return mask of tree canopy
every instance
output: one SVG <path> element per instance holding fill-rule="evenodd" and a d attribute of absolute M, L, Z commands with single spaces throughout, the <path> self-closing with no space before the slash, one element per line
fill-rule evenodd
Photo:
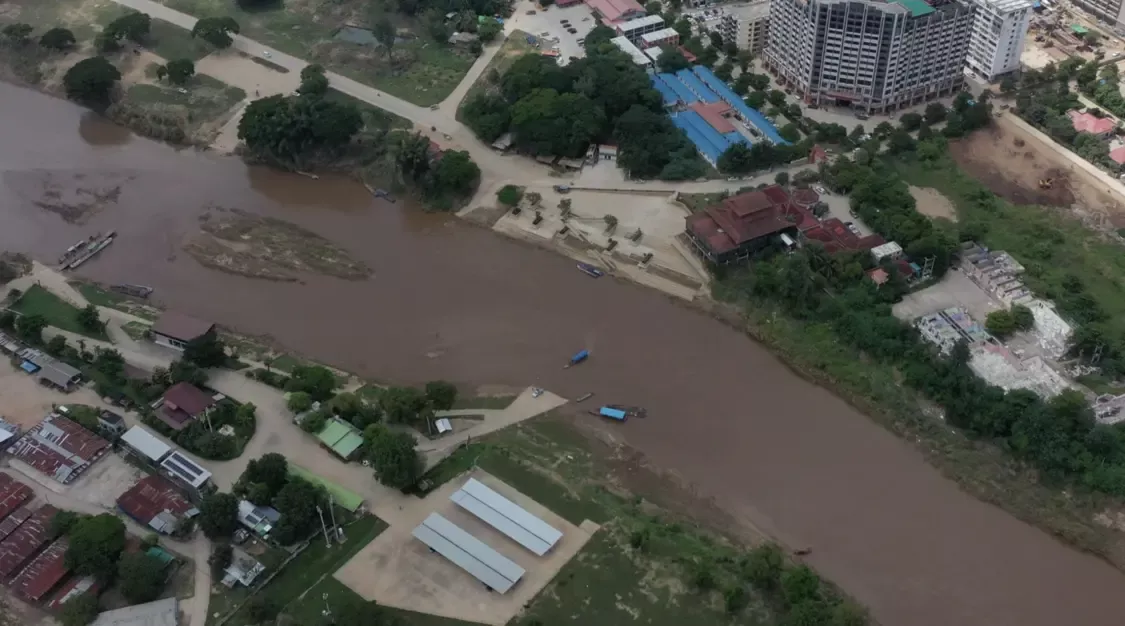
<path fill-rule="evenodd" d="M 234 19 L 228 16 L 221 17 L 208 17 L 200 18 L 193 27 L 191 32 L 192 38 L 200 38 L 214 46 L 221 49 L 229 47 L 233 42 L 231 35 L 240 33 L 240 26 Z"/>
<path fill-rule="evenodd" d="M 125 546 L 125 524 L 109 512 L 97 515 L 83 518 L 74 523 L 68 534 L 69 543 L 65 558 L 67 566 L 79 574 L 97 576 L 103 579 L 116 570 L 116 563 Z"/>
<path fill-rule="evenodd" d="M 416 442 L 413 436 L 406 432 L 397 431 L 393 432 L 381 425 L 376 424 L 368 427 L 363 434 L 368 446 L 368 457 L 377 479 L 382 483 L 390 487 L 401 489 L 411 486 L 420 478 L 424 470 L 423 462 L 416 449 Z"/>
<path fill-rule="evenodd" d="M 57 27 L 44 32 L 39 41 L 40 45 L 45 48 L 63 51 L 73 48 L 76 43 L 76 39 L 72 31 L 65 28 Z"/>
<path fill-rule="evenodd" d="M 281 162 L 298 164 L 303 160 L 324 152 L 333 153 L 346 145 L 363 126 L 362 117 L 354 106 L 314 97 L 276 95 L 252 101 L 247 107 L 239 123 L 238 136 L 255 154 Z"/>
<path fill-rule="evenodd" d="M 117 567 L 119 587 L 122 593 L 131 604 L 140 604 L 155 600 L 160 594 L 164 586 L 166 565 L 163 561 L 144 552 L 139 551 L 126 553 L 122 555 Z"/>
<path fill-rule="evenodd" d="M 333 391 L 338 384 L 334 373 L 330 370 L 322 366 L 314 365 L 294 367 L 286 387 L 286 391 L 307 393 L 313 401 L 325 401 L 332 397 Z"/>
<path fill-rule="evenodd" d="M 94 621 L 99 611 L 98 598 L 96 593 L 87 592 L 70 598 L 63 604 L 60 616 L 61 626 L 85 626 Z"/>
<path fill-rule="evenodd" d="M 151 26 L 151 19 L 149 15 L 140 12 L 132 11 L 109 23 L 103 31 L 108 36 L 116 40 L 127 39 L 137 43 L 143 42 L 150 32 Z"/>
<path fill-rule="evenodd" d="M 168 82 L 175 85 L 183 85 L 189 82 L 191 78 L 195 75 L 195 67 L 193 62 L 189 58 L 171 60 L 157 69 L 157 74 L 158 78 L 167 78 Z"/>
<path fill-rule="evenodd" d="M 90 106 L 103 106 L 108 105 L 111 98 L 112 90 L 120 79 L 121 75 L 117 68 L 102 56 L 95 56 L 80 61 L 70 68 L 64 75 L 63 82 L 68 98 Z"/>
<path fill-rule="evenodd" d="M 231 493 L 217 492 L 205 496 L 200 504 L 198 520 L 199 527 L 210 540 L 229 537 L 238 529 L 237 515 L 239 499 Z"/>
<path fill-rule="evenodd" d="M 287 459 L 283 455 L 276 453 L 268 453 L 257 459 L 251 460 L 235 485 L 234 493 L 258 505 L 269 506 L 272 500 L 288 481 L 289 476 Z"/>
<path fill-rule="evenodd" d="M 425 394 L 430 405 L 436 410 L 448 410 L 452 408 L 456 400 L 458 391 L 456 386 L 449 382 L 440 380 L 429 381 L 425 386 Z"/>
<path fill-rule="evenodd" d="M 273 533 L 272 537 L 284 546 L 304 539 L 319 525 L 319 516 L 316 509 L 318 505 L 327 513 L 327 497 L 323 489 L 303 479 L 291 476 L 273 499 L 272 506 L 282 515 Z"/>
<path fill-rule="evenodd" d="M 221 339 L 215 331 L 211 331 L 190 341 L 184 346 L 183 359 L 202 368 L 220 367 L 226 363 L 226 355 L 225 346 Z"/>

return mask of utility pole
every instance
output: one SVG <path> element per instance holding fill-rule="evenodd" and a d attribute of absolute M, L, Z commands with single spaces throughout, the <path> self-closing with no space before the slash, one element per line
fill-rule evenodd
<path fill-rule="evenodd" d="M 331 548 L 331 542 L 324 522 L 322 509 L 318 504 L 316 507 L 322 528 L 322 530 L 326 543 L 326 548 Z"/>
<path fill-rule="evenodd" d="M 329 508 L 333 531 L 333 536 L 335 536 L 340 543 L 343 543 L 342 533 L 342 529 L 339 528 L 334 517 L 334 500 L 330 493 L 329 498 Z"/>

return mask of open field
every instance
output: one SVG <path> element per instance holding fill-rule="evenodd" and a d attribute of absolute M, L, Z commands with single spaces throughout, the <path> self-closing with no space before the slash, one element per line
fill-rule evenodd
<path fill-rule="evenodd" d="M 411 36 L 400 36 L 390 57 L 379 47 L 348 42 L 335 37 L 339 29 L 348 25 L 362 27 L 369 22 L 370 8 L 366 3 L 350 0 L 339 2 L 324 0 L 290 0 L 273 8 L 251 12 L 243 11 L 236 3 L 225 0 L 161 0 L 169 7 L 198 17 L 229 15 L 239 23 L 243 35 L 284 52 L 322 65 L 331 70 L 423 106 L 438 103 L 450 94 L 471 66 L 475 57 L 450 46 L 437 44 L 429 38 L 421 22 L 395 15 L 396 27 L 409 29 Z"/>
<path fill-rule="evenodd" d="M 96 339 L 109 340 L 104 331 L 92 332 L 81 326 L 77 320 L 79 309 L 73 305 L 38 285 L 34 285 L 25 291 L 17 302 L 8 308 L 22 315 L 40 315 L 44 317 L 49 325 L 67 331 L 87 336 Z"/>
<path fill-rule="evenodd" d="M 520 30 L 514 30 L 501 45 L 499 49 L 480 76 L 468 90 L 462 102 L 461 106 L 475 96 L 487 90 L 494 72 L 498 75 L 503 75 L 519 56 L 532 49 L 531 45 L 526 42 L 528 34 Z M 459 106 L 456 119 L 461 120 L 461 112 Z"/>
<path fill-rule="evenodd" d="M 912 186 L 908 188 L 916 203 L 916 207 L 919 212 L 932 218 L 946 219 L 952 221 L 957 221 L 957 213 L 952 203 L 946 197 L 936 190 L 929 188 Z"/>
<path fill-rule="evenodd" d="M 96 306 L 115 309 L 145 319 L 154 320 L 159 317 L 160 311 L 151 305 L 145 304 L 138 300 L 103 288 L 99 285 L 83 281 L 72 281 L 72 284 L 87 301 Z"/>

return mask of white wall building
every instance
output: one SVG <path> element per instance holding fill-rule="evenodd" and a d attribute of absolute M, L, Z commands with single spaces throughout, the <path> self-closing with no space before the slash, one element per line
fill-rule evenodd
<path fill-rule="evenodd" d="M 969 68 L 989 82 L 993 82 L 1002 76 L 1019 70 L 1021 56 L 1029 24 L 1032 7 L 1032 0 L 973 0 L 977 10 L 972 32 L 966 63 Z"/>
<path fill-rule="evenodd" d="M 739 49 L 749 50 L 756 53 L 764 48 L 768 37 L 769 15 L 769 0 L 761 0 L 754 2 L 722 6 L 717 28 L 724 41 L 735 43 Z"/>
<path fill-rule="evenodd" d="M 643 66 L 649 66 L 652 60 L 642 52 L 642 50 L 635 45 L 624 36 L 620 36 L 609 40 L 616 46 L 625 53 L 630 56 L 634 63 Z"/>
<path fill-rule="evenodd" d="M 642 17 L 617 23 L 614 27 L 618 33 L 635 43 L 642 35 L 660 30 L 665 28 L 664 19 L 659 15 L 649 15 Z"/>

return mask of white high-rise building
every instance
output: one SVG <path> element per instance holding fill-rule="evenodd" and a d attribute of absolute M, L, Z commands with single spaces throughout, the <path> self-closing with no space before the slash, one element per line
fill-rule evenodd
<path fill-rule="evenodd" d="M 973 26 L 966 63 L 968 67 L 989 82 L 993 82 L 1002 76 L 1018 70 L 1032 10 L 1032 0 L 972 0 L 978 10 Z"/>
<path fill-rule="evenodd" d="M 718 32 L 722 35 L 724 42 L 734 42 L 739 49 L 749 50 L 756 54 L 764 48 L 768 37 L 769 17 L 769 0 L 758 0 L 754 2 L 720 6 L 721 15 L 717 25 Z"/>
<path fill-rule="evenodd" d="M 885 113 L 954 94 L 964 86 L 964 68 L 975 15 L 975 7 L 961 0 L 771 0 L 769 35 L 763 59 L 765 67 L 786 85 L 795 88 L 806 103 L 845 105 L 864 113 Z"/>

